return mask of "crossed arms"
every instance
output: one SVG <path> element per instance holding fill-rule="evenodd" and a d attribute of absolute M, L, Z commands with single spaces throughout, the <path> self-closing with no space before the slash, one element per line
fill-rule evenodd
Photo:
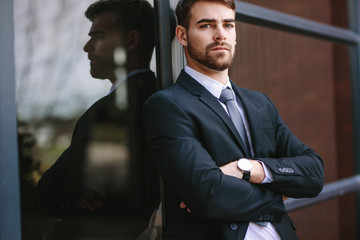
<path fill-rule="evenodd" d="M 179 199 L 178 205 L 183 201 L 193 214 L 210 219 L 225 221 L 259 221 L 258 217 L 264 213 L 271 213 L 274 217 L 273 221 L 279 221 L 285 212 L 282 196 L 295 197 L 310 197 L 315 196 L 321 191 L 323 182 L 323 172 L 322 161 L 314 151 L 304 145 L 296 139 L 281 120 L 271 102 L 267 100 L 268 108 L 273 108 L 272 114 L 277 116 L 273 120 L 276 127 L 275 134 L 276 142 L 270 147 L 281 153 L 282 157 L 276 158 L 266 153 L 256 158 L 266 164 L 274 174 L 274 182 L 267 184 L 259 184 L 263 178 L 262 166 L 256 163 L 249 183 L 241 179 L 241 172 L 236 168 L 236 160 L 242 156 L 226 159 L 232 151 L 238 154 L 224 131 L 228 131 L 220 125 L 214 125 L 213 120 L 215 114 L 211 113 L 213 118 L 208 118 L 206 112 L 194 105 L 182 104 L 184 97 L 180 95 L 180 99 L 173 98 L 171 94 L 160 93 L 151 98 L 145 105 L 144 110 L 145 125 L 147 132 L 150 150 L 157 164 L 165 182 Z M 291 168 L 295 172 L 282 172 L 282 168 Z M 200 119 L 205 119 L 207 127 L 199 124 Z"/>

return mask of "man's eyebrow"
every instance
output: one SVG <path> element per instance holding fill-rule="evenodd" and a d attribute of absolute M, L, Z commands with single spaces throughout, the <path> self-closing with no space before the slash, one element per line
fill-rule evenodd
<path fill-rule="evenodd" d="M 202 18 L 204 19 L 200 19 L 199 22 L 198 20 L 196 24 L 207 22 L 216 22 L 216 19 L 214 19 Z"/>
<path fill-rule="evenodd" d="M 235 19 L 231 18 L 230 19 L 226 19 L 222 21 L 224 22 L 235 22 Z"/>
<path fill-rule="evenodd" d="M 200 19 L 199 22 L 198 20 L 196 24 L 202 23 L 206 22 L 204 23 L 208 23 L 211 22 L 209 23 L 216 22 L 218 21 L 215 19 L 214 19 L 202 18 L 204 19 Z M 227 22 L 227 23 L 231 22 L 235 22 L 235 19 L 231 18 L 227 19 L 224 19 L 223 22 Z"/>

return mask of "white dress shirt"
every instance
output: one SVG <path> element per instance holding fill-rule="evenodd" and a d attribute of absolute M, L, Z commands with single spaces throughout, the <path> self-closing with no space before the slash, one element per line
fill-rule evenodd
<path fill-rule="evenodd" d="M 209 91 L 212 95 L 218 99 L 220 98 L 221 93 L 224 88 L 228 87 L 232 89 L 229 79 L 225 85 L 193 69 L 188 66 L 186 66 L 184 71 L 188 74 Z M 245 240 L 262 240 L 282 240 L 274 226 L 270 223 L 265 226 L 260 226 L 255 223 L 250 222 L 246 233 Z M 251 155 L 255 156 L 253 148 L 248 124 L 241 101 L 239 99 L 233 91 L 236 101 L 235 100 L 236 105 L 240 112 L 243 121 L 245 126 L 246 133 L 250 147 Z M 265 180 L 261 183 L 268 183 L 272 181 L 273 177 L 272 172 L 268 168 L 263 162 L 259 161 L 263 166 L 265 173 Z M 225 104 L 219 101 L 219 102 L 228 114 L 228 112 Z"/>

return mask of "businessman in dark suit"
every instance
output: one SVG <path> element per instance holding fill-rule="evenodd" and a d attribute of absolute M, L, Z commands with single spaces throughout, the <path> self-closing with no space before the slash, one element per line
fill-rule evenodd
<path fill-rule="evenodd" d="M 153 95 L 144 105 L 144 122 L 151 154 L 155 161 L 164 180 L 165 190 L 165 239 L 281 239 L 286 240 L 297 239 L 294 226 L 285 209 L 283 201 L 288 197 L 300 198 L 316 196 L 322 189 L 324 172 L 322 159 L 311 149 L 296 138 L 282 120 L 274 104 L 264 94 L 235 86 L 228 76 L 228 69 L 232 60 L 236 43 L 234 0 L 205 1 L 183 0 L 177 4 L 176 13 L 179 22 L 176 31 L 177 39 L 184 48 L 187 64 L 174 85 Z"/>
<path fill-rule="evenodd" d="M 93 23 L 89 32 L 90 39 L 83 47 L 90 61 L 90 72 L 94 78 L 111 80 L 112 86 L 110 92 L 91 106 L 79 119 L 74 130 L 70 146 L 44 174 L 38 184 L 38 196 L 39 208 L 46 214 L 63 217 L 80 216 L 110 217 L 123 221 L 117 226 L 118 232 L 117 237 L 134 238 L 142 232 L 147 226 L 150 215 L 159 202 L 158 183 L 158 176 L 153 164 L 149 162 L 143 134 L 142 113 L 142 105 L 150 95 L 155 92 L 156 80 L 154 73 L 149 69 L 154 45 L 153 20 L 153 7 L 145 0 L 130 0 L 112 1 L 107 0 L 96 2 L 88 7 L 84 15 Z M 86 230 L 92 231 L 91 226 Z"/>

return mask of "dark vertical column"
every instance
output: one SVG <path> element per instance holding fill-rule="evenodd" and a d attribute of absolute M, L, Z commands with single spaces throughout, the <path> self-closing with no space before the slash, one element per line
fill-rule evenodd
<path fill-rule="evenodd" d="M 183 67 L 184 61 L 184 57 L 182 49 L 178 43 L 177 48 L 173 49 L 172 42 L 175 35 L 176 19 L 175 14 L 173 8 L 177 5 L 178 0 L 154 0 L 155 18 L 155 38 L 156 58 L 157 76 L 159 84 L 158 89 L 162 89 L 171 86 L 176 78 L 173 74 L 178 74 Z M 162 213 L 163 229 L 165 229 L 166 220 L 165 215 L 165 200 L 163 180 L 160 177 L 160 191 L 162 206 Z"/>
<path fill-rule="evenodd" d="M 154 0 L 155 16 L 155 26 L 156 52 L 157 72 L 157 76 L 160 81 L 162 85 L 161 88 L 166 88 L 172 84 L 172 69 L 171 46 L 171 42 L 173 34 L 173 30 L 174 20 L 170 6 L 169 1 L 159 0 Z"/>
<path fill-rule="evenodd" d="M 354 147 L 355 174 L 360 174 L 360 117 L 360 106 L 359 108 L 360 100 L 360 48 L 359 44 L 360 42 L 360 38 L 356 46 L 351 47 L 350 54 L 351 67 L 352 81 L 352 105 L 353 107 Z M 360 34 L 360 0 L 348 0 L 349 26 L 355 33 Z M 360 194 L 358 191 L 356 199 L 356 226 L 360 226 Z M 360 236 L 360 228 L 357 228 L 357 240 Z"/>
<path fill-rule="evenodd" d="M 173 17 L 173 13 L 171 9 L 169 0 L 154 0 L 155 18 L 155 39 L 156 57 L 157 73 L 157 77 L 161 84 L 160 83 L 159 89 L 168 87 L 173 83 L 172 72 L 171 42 L 174 30 L 174 26 L 175 22 Z M 165 203 L 164 188 L 162 179 L 160 179 L 160 190 L 162 205 L 162 212 L 163 230 L 166 223 L 164 201 Z"/>
<path fill-rule="evenodd" d="M 12 0 L 2 0 L 0 3 L 0 44 L 0 122 L 0 239 L 5 240 L 9 239 L 14 240 L 21 240 L 21 235 L 20 219 L 19 176 L 17 145 L 16 115 L 15 94 L 14 45 L 13 3 Z"/>

